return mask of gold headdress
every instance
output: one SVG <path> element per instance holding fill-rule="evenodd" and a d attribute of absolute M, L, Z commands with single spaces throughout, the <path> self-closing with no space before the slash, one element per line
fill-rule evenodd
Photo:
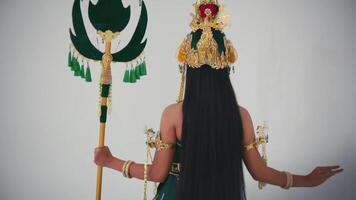
<path fill-rule="evenodd" d="M 198 68 L 205 64 L 209 64 L 212 68 L 217 69 L 229 68 L 237 60 L 238 56 L 236 51 L 232 44 L 232 42 L 226 38 L 223 29 L 228 26 L 224 21 L 227 16 L 222 16 L 221 13 L 223 12 L 224 6 L 219 4 L 217 0 L 199 0 L 193 4 L 196 12 L 191 14 L 193 18 L 190 27 L 192 28 L 192 32 L 188 34 L 179 47 L 177 58 L 180 63 L 180 71 L 182 74 L 180 89 L 177 102 L 183 101 L 183 95 L 185 76 L 186 65 L 193 68 Z"/>

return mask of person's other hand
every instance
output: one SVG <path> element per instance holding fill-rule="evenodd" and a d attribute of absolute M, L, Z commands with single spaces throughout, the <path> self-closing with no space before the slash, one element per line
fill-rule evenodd
<path fill-rule="evenodd" d="M 107 167 L 113 159 L 113 157 L 108 147 L 106 146 L 102 147 L 96 147 L 94 153 L 94 161 L 98 166 Z"/>
<path fill-rule="evenodd" d="M 316 167 L 313 171 L 306 176 L 306 179 L 308 183 L 308 186 L 313 187 L 317 186 L 323 183 L 328 179 L 334 175 L 343 171 L 343 169 L 338 165 L 334 166 L 320 166 Z"/>

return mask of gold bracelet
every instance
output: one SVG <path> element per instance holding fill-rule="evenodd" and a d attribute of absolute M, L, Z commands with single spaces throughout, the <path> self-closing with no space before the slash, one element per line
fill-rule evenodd
<path fill-rule="evenodd" d="M 126 176 L 125 171 L 127 163 L 128 163 L 128 159 L 127 161 L 125 161 L 122 167 L 122 173 L 125 178 Z"/>
<path fill-rule="evenodd" d="M 288 172 L 285 171 L 284 173 L 286 174 L 286 181 L 287 179 L 286 184 L 287 185 L 283 186 L 283 189 L 290 189 L 288 187 L 290 183 L 290 177 L 288 173 Z"/>
<path fill-rule="evenodd" d="M 127 178 L 132 178 L 131 174 L 130 173 L 130 167 L 134 162 L 133 161 L 129 161 L 127 165 L 126 166 L 125 173 Z"/>
<path fill-rule="evenodd" d="M 125 162 L 128 164 L 126 164 L 123 172 L 124 176 L 124 177 L 129 178 L 130 178 L 128 173 L 128 169 L 131 164 L 133 161 L 129 160 Z"/>
<path fill-rule="evenodd" d="M 287 178 L 287 182 L 285 186 L 281 187 L 284 189 L 289 189 L 293 184 L 293 177 L 291 173 L 284 171 L 284 173 L 285 173 Z"/>
<path fill-rule="evenodd" d="M 130 162 L 128 159 L 126 166 L 125 164 L 124 173 L 124 177 L 128 178 L 127 171 L 127 166 L 128 166 Z"/>
<path fill-rule="evenodd" d="M 290 180 L 288 187 L 288 189 L 292 187 L 293 185 L 293 176 L 290 172 L 289 174 L 290 178 L 289 180 Z"/>

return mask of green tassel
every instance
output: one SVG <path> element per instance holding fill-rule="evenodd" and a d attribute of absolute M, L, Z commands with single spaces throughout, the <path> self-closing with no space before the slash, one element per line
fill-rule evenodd
<path fill-rule="evenodd" d="M 89 66 L 88 65 L 86 69 L 85 78 L 86 82 L 92 82 L 91 74 Z"/>
<path fill-rule="evenodd" d="M 136 78 L 135 71 L 136 70 L 132 69 L 130 71 L 130 83 L 135 83 L 136 82 Z"/>
<path fill-rule="evenodd" d="M 136 79 L 138 79 L 139 81 L 141 74 L 140 76 L 140 71 L 139 66 L 138 64 L 135 68 L 135 73 Z"/>
<path fill-rule="evenodd" d="M 144 61 L 140 66 L 140 74 L 143 76 L 147 75 L 146 62 Z"/>
<path fill-rule="evenodd" d="M 68 54 L 68 67 L 71 67 L 72 63 L 72 56 L 70 51 Z"/>
<path fill-rule="evenodd" d="M 80 75 L 80 71 L 81 69 L 80 64 L 78 61 L 76 64 L 75 73 L 76 71 L 79 77 Z"/>
<path fill-rule="evenodd" d="M 80 74 L 81 78 L 85 78 L 85 74 L 84 65 L 81 65 L 81 67 Z"/>
<path fill-rule="evenodd" d="M 76 57 L 73 65 L 73 70 L 74 72 L 78 71 L 78 68 L 80 68 L 79 63 L 77 59 Z"/>
<path fill-rule="evenodd" d="M 75 58 L 72 54 L 71 58 L 70 67 L 73 72 L 73 67 L 75 62 Z"/>
<path fill-rule="evenodd" d="M 130 82 L 130 71 L 127 69 L 126 68 L 123 80 L 123 82 L 128 83 Z"/>
<path fill-rule="evenodd" d="M 137 69 L 140 76 L 140 77 L 143 76 L 142 71 L 141 67 L 142 68 L 141 64 L 142 66 L 142 63 L 138 65 L 137 68 L 139 69 Z"/>
<path fill-rule="evenodd" d="M 81 68 L 79 62 L 76 62 L 76 66 L 74 72 L 74 76 L 80 76 L 81 74 Z"/>
<path fill-rule="evenodd" d="M 75 57 L 72 57 L 71 66 L 71 70 L 74 71 L 75 71 L 76 63 L 77 61 Z"/>
<path fill-rule="evenodd" d="M 74 76 L 76 76 L 80 77 L 80 70 L 76 70 L 74 73 Z"/>

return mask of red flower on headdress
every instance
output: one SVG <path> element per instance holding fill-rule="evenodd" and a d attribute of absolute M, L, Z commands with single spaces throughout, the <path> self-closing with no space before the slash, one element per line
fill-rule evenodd
<path fill-rule="evenodd" d="M 201 5 L 200 5 L 199 9 L 201 17 L 204 18 L 205 18 L 210 15 L 212 17 L 213 17 L 217 14 L 218 10 L 218 6 L 213 3 L 205 3 Z"/>

